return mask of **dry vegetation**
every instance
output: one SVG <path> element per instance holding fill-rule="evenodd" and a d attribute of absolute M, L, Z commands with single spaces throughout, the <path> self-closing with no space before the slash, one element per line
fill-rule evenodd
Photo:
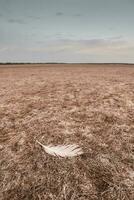
<path fill-rule="evenodd" d="M 134 196 L 134 66 L 124 65 L 82 65 L 62 65 L 26 66 L 10 67 L 4 66 L 0 68 L 0 200 L 132 200 Z M 45 144 L 50 144 L 77 143 L 82 147 L 85 153 L 78 157 L 62 159 L 47 155 L 36 142 L 36 139 Z"/>

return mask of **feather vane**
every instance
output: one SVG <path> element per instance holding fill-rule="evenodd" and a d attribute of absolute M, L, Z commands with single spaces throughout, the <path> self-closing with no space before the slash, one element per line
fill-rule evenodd
<path fill-rule="evenodd" d="M 55 146 L 49 145 L 48 146 L 44 145 L 38 141 L 36 142 L 41 145 L 45 151 L 47 153 L 54 156 L 63 157 L 72 157 L 77 156 L 83 154 L 83 152 L 81 148 L 77 145 L 76 144 L 68 145 L 59 145 Z"/>

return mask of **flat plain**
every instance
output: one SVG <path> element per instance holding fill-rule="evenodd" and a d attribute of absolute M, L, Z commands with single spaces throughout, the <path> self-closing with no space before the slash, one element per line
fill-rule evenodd
<path fill-rule="evenodd" d="M 110 64 L 89 64 L 32 64 L 30 65 L 1 65 L 0 70 L 0 200 L 132 200 L 134 196 L 134 65 Z M 84 154 L 78 157 L 61 159 L 46 154 L 36 141 L 37 140 L 44 144 L 71 144 L 75 143 L 82 147 Z"/>

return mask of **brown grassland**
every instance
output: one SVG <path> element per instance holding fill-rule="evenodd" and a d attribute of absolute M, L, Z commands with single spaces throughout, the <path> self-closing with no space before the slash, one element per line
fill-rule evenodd
<path fill-rule="evenodd" d="M 49 64 L 35 65 L 0 66 L 0 71 L 0 200 L 132 200 L 134 197 L 134 65 L 108 64 L 110 65 L 66 64 L 57 64 L 53 65 Z M 45 153 L 41 146 L 35 142 L 37 139 L 44 144 L 69 144 L 76 143 L 82 147 L 84 154 L 78 157 L 61 159 L 49 155 Z"/>

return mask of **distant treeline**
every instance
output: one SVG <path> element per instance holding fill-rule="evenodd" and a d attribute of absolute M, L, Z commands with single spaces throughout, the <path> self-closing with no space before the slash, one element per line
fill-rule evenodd
<path fill-rule="evenodd" d="M 6 62 L 2 63 L 1 61 L 0 65 L 19 65 L 23 64 L 21 65 L 30 64 L 72 64 L 70 63 L 63 63 L 51 62 L 41 63 L 37 62 L 39 63 L 25 62 L 18 62 L 20 63 L 16 62 Z"/>
<path fill-rule="evenodd" d="M 121 65 L 119 64 L 124 65 L 134 65 L 134 63 L 71 63 L 57 62 L 47 62 L 43 63 L 37 62 L 38 63 L 26 62 L 2 62 L 4 63 L 0 62 L 0 65 L 22 65 L 33 64 L 31 65 L 38 64 L 77 64 L 88 65 L 86 64 L 93 65 L 97 65 L 95 64 L 104 65 Z"/>

